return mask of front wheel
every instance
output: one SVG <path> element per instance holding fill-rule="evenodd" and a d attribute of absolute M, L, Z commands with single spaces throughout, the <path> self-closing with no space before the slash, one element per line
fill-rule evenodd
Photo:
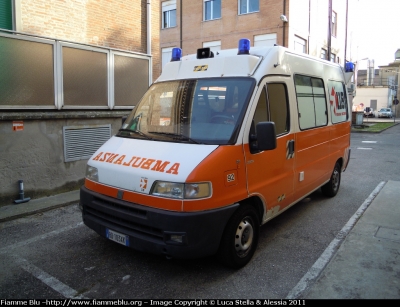
<path fill-rule="evenodd" d="M 238 208 L 229 221 L 223 234 L 217 257 L 223 264 L 236 269 L 243 267 L 248 263 L 254 254 L 258 244 L 259 230 L 259 220 L 257 212 L 253 206 L 246 204 Z"/>
<path fill-rule="evenodd" d="M 334 197 L 338 192 L 340 186 L 341 176 L 341 168 L 339 163 L 337 161 L 334 168 L 329 182 L 322 186 L 321 191 L 322 189 L 323 194 L 329 197 Z"/>

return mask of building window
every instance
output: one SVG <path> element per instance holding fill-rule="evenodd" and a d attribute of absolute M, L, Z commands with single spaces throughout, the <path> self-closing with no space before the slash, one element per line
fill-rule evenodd
<path fill-rule="evenodd" d="M 326 60 L 327 58 L 327 51 L 325 49 L 321 49 L 321 53 L 320 58 Z"/>
<path fill-rule="evenodd" d="M 303 39 L 299 37 L 295 36 L 294 45 L 294 49 L 296 52 L 305 53 L 306 53 L 306 40 Z"/>
<path fill-rule="evenodd" d="M 9 30 L 13 30 L 13 17 L 12 6 L 12 2 L 11 0 L 7 0 L 5 1 L 0 1 L 0 28 Z"/>
<path fill-rule="evenodd" d="M 203 44 L 203 48 L 205 48 L 209 47 L 211 52 L 212 51 L 215 55 L 220 49 L 221 51 L 221 41 L 212 41 L 208 42 L 204 42 Z"/>
<path fill-rule="evenodd" d="M 259 11 L 259 0 L 239 0 L 239 14 L 245 14 Z"/>
<path fill-rule="evenodd" d="M 173 27 L 177 26 L 176 25 L 176 1 L 174 0 L 172 1 L 166 1 L 162 3 L 162 23 L 163 29 Z"/>
<path fill-rule="evenodd" d="M 275 46 L 273 45 L 277 43 L 277 37 L 276 33 L 274 33 L 270 34 L 256 35 L 254 37 L 254 47 L 265 46 Z"/>
<path fill-rule="evenodd" d="M 162 68 L 164 68 L 164 67 L 167 63 L 171 61 L 172 53 L 172 49 L 174 48 L 170 47 L 168 48 L 162 48 Z"/>
<path fill-rule="evenodd" d="M 336 12 L 332 12 L 332 23 L 331 28 L 332 26 L 331 30 L 332 32 L 331 31 L 332 36 L 336 37 L 337 35 L 337 14 Z"/>
<path fill-rule="evenodd" d="M 204 20 L 209 20 L 221 18 L 221 0 L 204 0 Z"/>
<path fill-rule="evenodd" d="M 330 61 L 332 62 L 336 62 L 336 55 L 337 54 L 331 53 L 331 57 Z"/>

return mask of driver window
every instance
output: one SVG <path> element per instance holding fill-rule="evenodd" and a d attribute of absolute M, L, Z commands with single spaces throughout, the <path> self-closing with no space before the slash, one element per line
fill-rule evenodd
<path fill-rule="evenodd" d="M 259 98 L 254 116 L 254 125 L 256 125 L 260 122 L 267 121 L 269 121 L 269 114 L 267 106 L 267 97 L 265 87 L 263 87 Z"/>
<path fill-rule="evenodd" d="M 286 92 L 286 88 L 285 84 L 280 83 L 272 84 L 267 84 L 267 95 L 269 104 L 270 114 L 270 121 L 275 122 L 276 136 L 289 132 L 289 119 L 288 102 Z"/>
<path fill-rule="evenodd" d="M 275 127 L 277 136 L 289 132 L 289 111 L 288 106 L 287 93 L 285 84 L 281 83 L 269 83 L 264 86 L 260 95 L 259 99 L 254 116 L 254 125 L 258 125 L 256 124 L 263 121 L 271 121 L 275 123 Z"/>

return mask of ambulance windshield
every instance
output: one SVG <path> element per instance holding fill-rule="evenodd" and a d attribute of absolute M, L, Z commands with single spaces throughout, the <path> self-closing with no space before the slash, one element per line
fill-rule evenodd
<path fill-rule="evenodd" d="M 220 78 L 181 80 L 156 83 L 151 86 L 126 120 L 119 131 L 118 136 L 161 141 L 180 142 L 221 145 L 235 143 L 245 112 L 255 84 L 255 79 L 242 77 L 236 78 Z"/>

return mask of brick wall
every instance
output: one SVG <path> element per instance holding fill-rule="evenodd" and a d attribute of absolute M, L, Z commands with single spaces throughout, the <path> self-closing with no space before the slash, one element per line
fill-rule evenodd
<path fill-rule="evenodd" d="M 221 0 L 221 18 L 208 21 L 203 21 L 204 1 L 176 0 L 177 12 L 177 26 L 169 29 L 161 29 L 160 39 L 161 48 L 174 47 L 179 47 L 181 38 L 183 55 L 195 53 L 197 49 L 202 47 L 203 42 L 216 41 L 221 41 L 221 49 L 237 48 L 238 40 L 247 37 L 254 46 L 254 35 L 271 34 L 276 34 L 278 44 L 294 49 L 295 36 L 305 39 L 309 54 L 320 58 L 321 48 L 327 49 L 328 1 L 324 0 L 285 0 L 259 0 L 259 12 L 238 15 L 238 0 Z M 346 1 L 336 0 L 333 4 L 333 9 L 337 14 L 337 37 L 331 37 L 331 51 L 340 58 L 342 64 L 344 58 Z M 289 22 L 284 24 L 280 19 L 280 15 L 284 13 L 284 1 L 286 5 L 285 14 Z M 180 6 L 182 2 L 182 39 L 181 37 Z M 348 34 L 352 30 L 348 29 Z"/>
<path fill-rule="evenodd" d="M 147 53 L 147 0 L 21 0 L 21 32 L 75 42 L 119 49 L 135 52 Z M 152 44 L 153 66 L 153 78 L 157 77 L 160 69 L 159 26 L 160 15 L 159 10 L 159 1 L 153 1 L 151 6 L 152 12 Z"/>
<path fill-rule="evenodd" d="M 277 33 L 277 43 L 283 45 L 282 24 L 279 17 L 283 12 L 283 2 L 272 0 L 266 0 L 260 1 L 260 11 L 257 13 L 253 13 L 242 15 L 238 15 L 238 0 L 221 1 L 221 19 L 207 21 L 203 21 L 203 1 L 183 1 L 183 12 L 182 21 L 183 27 L 182 31 L 183 47 L 183 54 L 195 53 L 197 48 L 201 48 L 203 42 L 221 40 L 221 49 L 237 48 L 237 45 L 240 38 L 248 38 L 253 46 L 254 35 Z M 161 48 L 179 46 L 180 33 L 180 0 L 177 0 L 177 27 L 169 29 L 162 29 L 160 39 Z"/>

